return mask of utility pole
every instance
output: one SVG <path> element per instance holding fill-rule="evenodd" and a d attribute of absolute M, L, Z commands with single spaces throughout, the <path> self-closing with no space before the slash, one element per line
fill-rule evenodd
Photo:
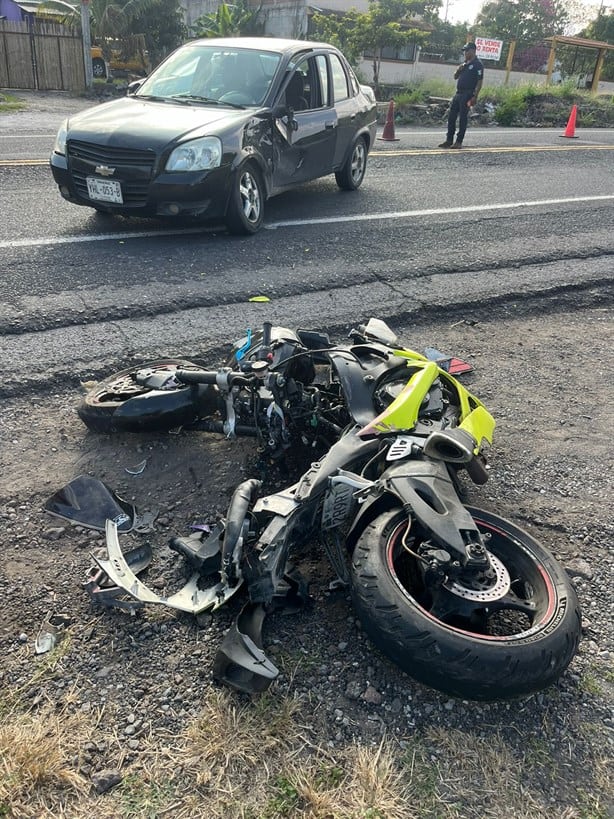
<path fill-rule="evenodd" d="M 91 51 L 90 9 L 89 6 L 89 0 L 81 0 L 81 20 L 83 47 L 85 76 L 85 82 L 87 90 L 91 90 L 93 83 L 93 73 Z"/>

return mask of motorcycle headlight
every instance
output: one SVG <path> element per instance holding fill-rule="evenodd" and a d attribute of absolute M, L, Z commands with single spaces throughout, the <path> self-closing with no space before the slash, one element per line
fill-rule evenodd
<path fill-rule="evenodd" d="M 166 170 L 174 172 L 189 171 L 198 171 L 212 169 L 220 166 L 222 154 L 222 143 L 217 137 L 204 137 L 184 143 L 173 150 L 166 164 Z"/>
<path fill-rule="evenodd" d="M 68 125 L 68 120 L 65 120 L 60 127 L 57 133 L 56 138 L 53 149 L 54 153 L 64 155 L 66 151 L 66 144 Z"/>

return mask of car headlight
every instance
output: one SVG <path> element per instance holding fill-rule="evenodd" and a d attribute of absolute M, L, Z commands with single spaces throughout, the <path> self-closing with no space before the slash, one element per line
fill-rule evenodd
<path fill-rule="evenodd" d="M 64 155 L 66 152 L 66 144 L 68 125 L 68 120 L 65 120 L 60 127 L 57 133 L 55 143 L 53 149 L 54 153 Z"/>
<path fill-rule="evenodd" d="M 184 171 L 199 171 L 219 167 L 221 162 L 222 152 L 221 140 L 216 137 L 204 137 L 184 143 L 173 150 L 166 164 L 166 170 L 175 172 Z"/>

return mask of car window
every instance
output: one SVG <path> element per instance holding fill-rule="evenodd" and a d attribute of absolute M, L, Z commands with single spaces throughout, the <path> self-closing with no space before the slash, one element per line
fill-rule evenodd
<path fill-rule="evenodd" d="M 310 57 L 302 60 L 298 63 L 291 77 L 286 85 L 282 101 L 295 111 L 319 109 L 328 106 L 328 83 L 322 76 L 317 57 Z"/>
<path fill-rule="evenodd" d="M 353 70 L 349 67 L 348 71 L 350 78 L 350 82 L 351 86 L 352 96 L 356 96 L 360 90 L 360 85 L 356 76 Z"/>
<path fill-rule="evenodd" d="M 180 96 L 190 96 L 243 105 L 260 105 L 266 96 L 281 59 L 280 54 L 252 49 L 234 48 L 221 48 L 217 46 L 200 45 L 180 49 L 172 55 L 151 74 L 139 89 L 138 94 L 167 97 Z"/>
<path fill-rule="evenodd" d="M 329 78 L 328 63 L 324 55 L 320 55 L 316 57 L 316 63 L 322 91 L 322 103 L 326 108 L 329 104 Z"/>
<path fill-rule="evenodd" d="M 344 68 L 340 60 L 336 54 L 331 54 L 330 56 L 332 76 L 333 81 L 334 97 L 335 102 L 349 98 L 348 81 Z"/>

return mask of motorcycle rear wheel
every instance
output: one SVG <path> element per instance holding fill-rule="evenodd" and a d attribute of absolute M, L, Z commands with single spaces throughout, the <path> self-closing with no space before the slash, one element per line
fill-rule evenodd
<path fill-rule="evenodd" d="M 147 368 L 154 370 L 166 370 L 170 372 L 177 369 L 199 368 L 193 362 L 177 359 L 164 359 L 125 369 L 101 381 L 85 395 L 77 409 L 79 416 L 88 429 L 98 433 L 107 433 L 117 431 L 152 431 L 170 429 L 197 419 L 196 409 L 191 407 L 192 402 L 186 400 L 187 409 L 182 408 L 181 415 L 171 412 L 167 415 L 159 415 L 154 419 L 135 419 L 132 425 L 125 420 L 118 422 L 116 415 L 118 411 L 129 400 L 152 392 L 151 388 L 137 384 L 136 373 Z M 168 390 L 169 402 L 176 398 L 179 391 L 189 397 L 191 388 L 187 386 L 180 386 L 176 389 Z"/>
<path fill-rule="evenodd" d="M 408 533 L 408 514 L 398 509 L 384 512 L 365 528 L 354 550 L 352 568 L 352 595 L 359 618 L 374 644 L 404 671 L 422 683 L 453 696 L 474 700 L 500 700 L 529 694 L 553 684 L 573 659 L 580 639 L 581 619 L 577 597 L 565 572 L 550 553 L 529 534 L 492 513 L 467 507 L 480 531 L 487 536 L 487 548 L 497 569 L 497 579 L 481 586 L 464 587 L 460 582 L 448 582 L 434 591 L 426 586 L 418 559 L 411 554 L 418 546 L 419 528 L 412 519 Z"/>

